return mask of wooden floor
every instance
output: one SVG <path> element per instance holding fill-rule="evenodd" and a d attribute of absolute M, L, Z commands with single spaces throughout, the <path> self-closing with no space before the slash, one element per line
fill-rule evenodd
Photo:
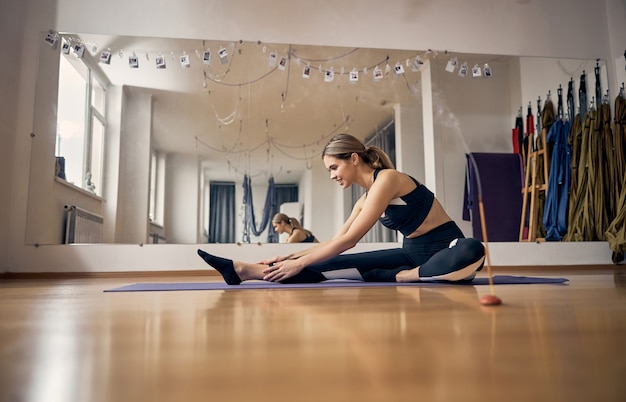
<path fill-rule="evenodd" d="M 488 286 L 404 287 L 106 293 L 102 290 L 137 282 L 218 281 L 219 277 L 136 277 L 64 279 L 0 279 L 0 402 L 185 401 L 484 401 L 626 401 L 626 270 L 602 266 L 595 271 L 497 272 L 533 276 L 567 277 L 568 285 L 496 285 L 495 292 L 505 303 L 497 308 L 480 306 L 479 297 L 490 292 Z"/>

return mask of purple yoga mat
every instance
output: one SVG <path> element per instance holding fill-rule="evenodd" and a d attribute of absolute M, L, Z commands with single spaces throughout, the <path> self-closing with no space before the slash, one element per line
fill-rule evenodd
<path fill-rule="evenodd" d="M 489 284 L 488 278 L 476 278 L 470 282 L 457 283 L 445 282 L 426 282 L 404 283 L 380 282 L 366 282 L 351 280 L 330 280 L 318 283 L 292 284 L 282 284 L 270 282 L 258 281 L 246 281 L 239 285 L 228 285 L 223 282 L 166 283 L 140 283 L 128 285 L 108 290 L 104 290 L 104 292 L 127 292 L 150 291 L 174 291 L 197 290 L 235 290 L 258 289 L 293 289 L 347 287 L 362 287 L 417 286 L 464 286 L 485 285 Z M 565 278 L 531 277 L 519 276 L 497 275 L 493 277 L 493 282 L 498 285 L 511 284 L 564 284 L 569 280 Z"/>

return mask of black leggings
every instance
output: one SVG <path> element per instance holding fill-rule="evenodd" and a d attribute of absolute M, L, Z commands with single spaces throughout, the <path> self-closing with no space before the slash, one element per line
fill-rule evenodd
<path fill-rule="evenodd" d="M 417 238 L 403 240 L 402 248 L 385 249 L 366 252 L 342 254 L 321 263 L 314 264 L 309 266 L 293 277 L 286 279 L 281 283 L 312 283 L 319 282 L 329 279 L 359 279 L 371 282 L 396 282 L 395 276 L 398 272 L 420 266 L 420 278 L 437 277 L 464 268 L 481 260 L 484 256 L 484 248 L 481 242 L 471 238 L 465 239 L 463 233 L 454 222 L 448 222 Z M 453 247 L 450 243 L 457 239 Z M 360 278 L 355 278 L 355 272 Z"/>

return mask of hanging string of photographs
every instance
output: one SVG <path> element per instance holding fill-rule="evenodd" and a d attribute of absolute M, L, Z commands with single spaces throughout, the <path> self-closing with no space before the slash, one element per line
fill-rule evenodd
<path fill-rule="evenodd" d="M 458 71 L 457 73 L 459 77 L 466 77 L 470 73 L 469 68 L 467 60 L 460 64 L 459 63 L 458 57 L 451 57 L 446 64 L 445 71 L 449 73 L 455 73 L 458 66 Z M 471 76 L 475 78 L 483 76 L 486 78 L 492 77 L 492 70 L 488 62 L 481 66 L 479 63 L 475 63 L 471 70 Z"/>
<path fill-rule="evenodd" d="M 126 54 L 129 68 L 140 68 L 140 55 L 145 53 L 146 61 L 151 61 L 151 55 L 154 60 L 154 68 L 161 69 L 168 68 L 166 55 L 170 55 L 173 60 L 178 59 L 181 68 L 190 68 L 193 61 L 191 57 L 192 53 L 206 68 L 203 86 L 207 88 L 207 81 L 222 85 L 237 86 L 248 85 L 261 80 L 276 71 L 285 71 L 293 60 L 303 66 L 301 77 L 308 80 L 314 70 L 324 75 L 324 82 L 333 82 L 337 76 L 347 76 L 348 82 L 355 83 L 371 72 L 373 81 L 379 81 L 392 71 L 397 75 L 404 75 L 407 67 L 413 72 L 417 72 L 427 59 L 436 57 L 440 54 L 449 55 L 448 51 L 429 50 L 416 52 L 415 56 L 402 60 L 390 60 L 389 56 L 370 65 L 354 67 L 350 70 L 343 67 L 336 69 L 332 64 L 360 50 L 357 48 L 350 49 L 340 55 L 323 59 L 311 59 L 299 55 L 289 47 L 288 51 L 279 57 L 278 51 L 270 50 L 267 63 L 272 68 L 260 76 L 245 82 L 225 83 L 224 79 L 230 70 L 230 66 L 237 53 L 237 44 L 243 45 L 244 41 L 232 42 L 228 45 L 220 44 L 217 49 L 206 46 L 205 40 L 201 49 L 164 49 L 160 50 L 124 49 L 100 49 L 100 45 L 70 36 L 63 36 L 54 31 L 49 31 L 44 40 L 53 47 L 61 40 L 61 51 L 66 54 L 72 54 L 81 59 L 86 49 L 98 57 L 99 62 L 106 65 L 111 64 L 113 59 L 112 55 L 117 53 L 123 61 Z M 459 62 L 458 57 L 452 56 L 446 64 L 445 71 L 453 73 L 457 70 L 460 77 L 481 77 L 490 78 L 494 72 L 488 63 L 477 63 L 470 69 L 468 62 Z M 209 68 L 217 60 L 221 65 L 229 65 L 219 75 Z M 267 46 L 258 40 L 257 45 L 262 46 L 265 53 Z"/>
<path fill-rule="evenodd" d="M 348 49 L 339 54 L 324 58 L 313 58 L 299 53 L 289 44 L 286 50 L 278 45 L 264 44 L 260 41 L 252 42 L 237 41 L 220 43 L 213 42 L 207 47 L 207 41 L 202 41 L 202 46 L 198 48 L 180 49 L 121 49 L 102 48 L 99 44 L 86 41 L 71 35 L 62 35 L 54 31 L 49 31 L 45 37 L 45 41 L 54 48 L 59 41 L 61 51 L 67 55 L 73 54 L 76 58 L 84 58 L 86 50 L 103 66 L 126 61 L 130 69 L 148 68 L 165 69 L 170 68 L 168 56 L 183 69 L 190 69 L 195 62 L 202 66 L 202 88 L 211 96 L 209 84 L 236 87 L 249 86 L 281 71 L 287 71 L 287 80 L 281 96 L 283 109 L 289 88 L 289 71 L 294 66 L 300 66 L 302 70 L 300 77 L 307 80 L 315 75 L 323 77 L 323 81 L 327 83 L 346 81 L 350 84 L 355 84 L 369 75 L 374 82 L 381 81 L 390 76 L 403 78 L 409 92 L 413 93 L 413 87 L 407 78 L 406 71 L 418 72 L 427 60 L 443 55 L 449 58 L 444 70 L 450 73 L 457 73 L 459 77 L 492 77 L 492 70 L 488 63 L 475 64 L 471 69 L 466 61 L 459 63 L 458 56 L 453 56 L 447 51 L 432 50 L 418 51 L 404 60 L 392 60 L 389 55 L 373 60 L 369 64 L 347 68 L 341 65 L 344 60 L 362 49 L 358 48 Z M 342 129 L 347 129 L 350 121 L 354 121 L 354 114 L 347 116 L 343 109 L 344 105 L 339 104 L 343 119 L 327 133 L 307 144 L 292 145 L 279 143 L 269 135 L 269 124 L 266 120 L 268 135 L 266 140 L 252 147 L 245 149 L 236 149 L 236 141 L 230 148 L 224 145 L 220 148 L 210 145 L 195 137 L 196 144 L 227 155 L 249 154 L 264 146 L 275 149 L 284 156 L 297 160 L 305 161 L 308 167 L 313 159 L 319 156 L 319 145 Z M 259 46 L 267 58 L 265 62 L 254 60 L 267 65 L 257 75 L 241 82 L 226 82 L 235 58 L 241 54 L 245 45 Z M 232 112 L 219 115 L 211 98 L 211 104 L 221 133 L 222 127 L 236 122 L 241 98 L 241 93 L 236 99 Z M 239 136 L 241 136 L 242 122 L 240 118 Z M 359 100 L 357 96 L 355 100 L 355 111 Z M 145 54 L 145 62 L 140 58 Z M 297 149 L 300 155 L 295 155 Z"/>

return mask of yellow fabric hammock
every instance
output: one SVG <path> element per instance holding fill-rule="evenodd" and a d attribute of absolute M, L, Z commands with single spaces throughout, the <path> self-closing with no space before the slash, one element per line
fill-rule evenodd
<path fill-rule="evenodd" d="M 570 205 L 568 231 L 563 240 L 567 241 L 590 241 L 605 240 L 605 233 L 615 214 L 613 207 L 614 203 L 607 194 L 609 190 L 614 184 L 611 180 L 614 161 L 613 141 L 610 126 L 610 108 L 608 104 L 601 104 L 597 110 L 591 109 L 586 114 L 580 135 L 580 152 L 578 162 L 572 160 L 572 165 L 576 164 L 573 174 L 575 178 L 570 189 Z M 572 131 L 573 142 L 579 141 L 578 132 Z"/>
<path fill-rule="evenodd" d="M 615 101 L 615 116 L 613 128 L 613 143 L 614 169 L 611 170 L 614 174 L 614 182 L 608 194 L 614 195 L 615 218 L 612 220 L 605 233 L 609 246 L 612 251 L 612 261 L 616 264 L 624 260 L 624 255 L 626 251 L 626 234 L 625 230 L 626 222 L 626 99 L 620 94 Z"/>
<path fill-rule="evenodd" d="M 553 102 L 548 98 L 544 104 L 541 114 L 541 133 L 536 137 L 535 145 L 537 150 L 546 149 L 543 154 L 538 154 L 535 162 L 537 166 L 537 177 L 536 182 L 537 186 L 544 185 L 547 175 L 544 171 L 544 158 L 546 158 L 546 165 L 550 167 L 550 156 L 552 152 L 551 147 L 543 142 L 543 138 L 546 138 L 548 132 L 555 121 L 555 111 Z M 547 231 L 543 222 L 543 218 L 546 199 L 546 192 L 540 192 L 538 196 L 537 205 L 537 212 L 535 219 L 534 225 L 537 229 L 537 237 L 545 238 Z"/>

